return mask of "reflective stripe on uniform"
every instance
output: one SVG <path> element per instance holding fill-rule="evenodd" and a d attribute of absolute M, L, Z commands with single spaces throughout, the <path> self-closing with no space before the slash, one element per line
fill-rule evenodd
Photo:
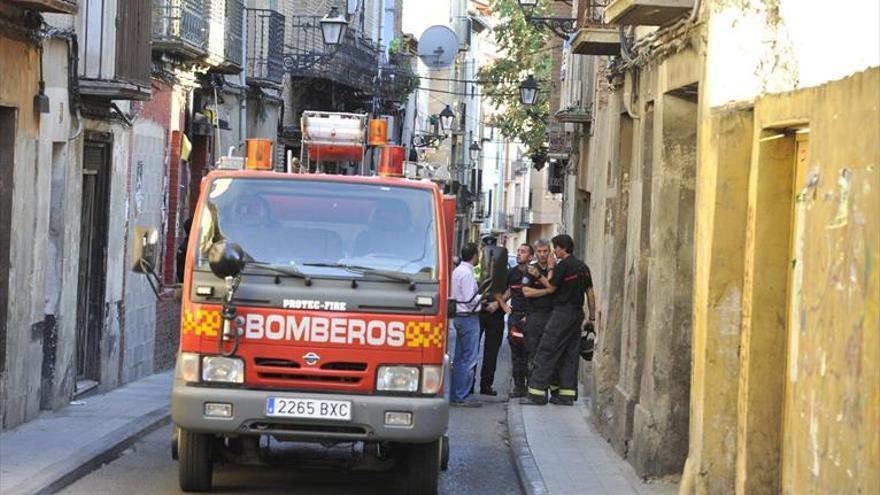
<path fill-rule="evenodd" d="M 530 387 L 528 389 L 528 394 L 532 395 L 545 396 L 547 391 Z"/>
<path fill-rule="evenodd" d="M 559 395 L 565 397 L 576 397 L 577 393 L 577 391 L 573 389 L 567 389 L 563 388 L 559 390 Z"/>

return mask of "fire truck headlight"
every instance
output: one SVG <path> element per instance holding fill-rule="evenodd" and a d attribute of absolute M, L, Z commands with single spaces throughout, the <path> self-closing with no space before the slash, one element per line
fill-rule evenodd
<path fill-rule="evenodd" d="M 377 391 L 400 392 L 417 392 L 419 387 L 419 371 L 418 367 L 410 366 L 379 366 L 377 374 Z"/>
<path fill-rule="evenodd" d="M 216 356 L 204 356 L 202 364 L 202 379 L 206 382 L 236 383 L 238 384 L 243 383 L 244 377 L 244 363 L 241 359 Z"/>
<path fill-rule="evenodd" d="M 194 383 L 199 381 L 199 365 L 200 355 L 195 353 L 182 352 L 178 354 L 175 370 L 175 378 L 187 383 Z"/>
<path fill-rule="evenodd" d="M 442 385 L 443 371 L 442 365 L 423 365 L 422 386 L 421 392 L 425 394 L 437 394 L 440 390 Z"/>

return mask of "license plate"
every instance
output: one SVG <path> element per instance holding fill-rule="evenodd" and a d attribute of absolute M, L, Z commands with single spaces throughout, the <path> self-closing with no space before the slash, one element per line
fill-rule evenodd
<path fill-rule="evenodd" d="M 273 417 L 304 418 L 322 419 L 342 421 L 351 421 L 351 401 L 312 399 L 301 399 L 274 397 L 268 397 L 266 415 Z"/>

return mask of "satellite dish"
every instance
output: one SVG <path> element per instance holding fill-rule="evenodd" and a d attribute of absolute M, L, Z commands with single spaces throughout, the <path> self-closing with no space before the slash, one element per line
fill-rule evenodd
<path fill-rule="evenodd" d="M 419 49 L 418 54 L 423 63 L 432 70 L 441 69 L 449 67 L 453 62 L 458 50 L 458 40 L 453 30 L 446 26 L 436 25 L 427 29 L 420 38 L 418 44 Z"/>

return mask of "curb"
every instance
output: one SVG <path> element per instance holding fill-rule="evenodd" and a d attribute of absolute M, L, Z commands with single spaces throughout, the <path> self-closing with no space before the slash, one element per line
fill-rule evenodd
<path fill-rule="evenodd" d="M 549 491 L 529 446 L 522 416 L 522 407 L 517 400 L 508 401 L 507 415 L 511 452 L 521 486 L 526 495 L 548 495 Z"/>
<path fill-rule="evenodd" d="M 167 404 L 142 416 L 136 418 L 121 427 L 86 445 L 75 455 L 52 465 L 30 480 L 13 487 L 3 495 L 33 494 L 47 494 L 54 493 L 116 458 L 139 439 L 157 429 L 170 423 L 170 410 Z"/>

